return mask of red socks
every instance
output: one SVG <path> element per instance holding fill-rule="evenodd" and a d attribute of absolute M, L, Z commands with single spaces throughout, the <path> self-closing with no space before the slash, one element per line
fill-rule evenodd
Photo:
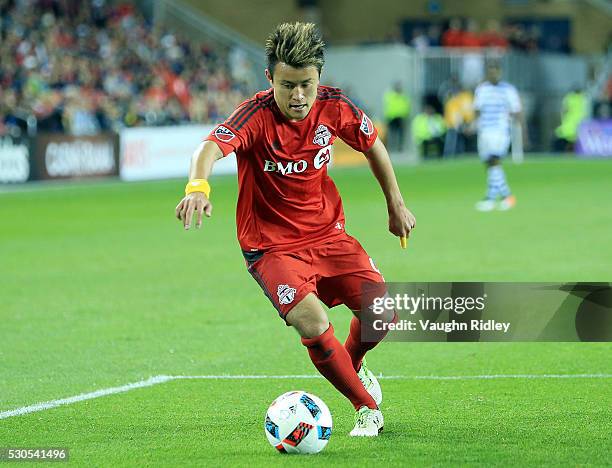
<path fill-rule="evenodd" d="M 307 347 L 311 360 L 320 373 L 339 391 L 348 398 L 356 409 L 365 406 L 375 409 L 377 406 L 372 397 L 368 394 L 356 373 L 351 357 L 345 348 L 335 337 L 333 327 L 330 322 L 329 328 L 322 335 L 312 338 L 301 338 L 302 344 Z M 358 322 L 357 338 L 359 341 L 360 333 Z M 353 335 L 353 323 L 351 323 L 351 333 L 349 337 Z"/>
<path fill-rule="evenodd" d="M 361 321 L 354 316 L 351 321 L 349 334 L 344 345 L 345 348 L 351 359 L 352 365 L 355 371 L 359 370 L 362 361 L 365 354 L 383 340 L 387 333 L 387 330 L 376 332 L 373 330 L 369 332 L 374 340 L 373 342 L 361 342 Z M 399 317 L 395 314 L 392 322 L 395 323 Z"/>
<path fill-rule="evenodd" d="M 330 322 L 329 328 L 320 336 L 313 338 L 302 338 L 302 344 L 307 347 L 311 360 L 322 375 L 329 381 L 344 395 L 348 398 L 356 409 L 365 406 L 372 408 L 377 408 L 374 401 L 364 388 L 356 373 L 366 353 L 386 337 L 387 331 L 381 331 L 372 337 L 375 341 L 361 343 L 361 322 L 354 316 L 351 321 L 349 334 L 343 347 L 335 336 L 333 327 Z M 395 314 L 393 321 L 395 323 L 398 318 Z"/>

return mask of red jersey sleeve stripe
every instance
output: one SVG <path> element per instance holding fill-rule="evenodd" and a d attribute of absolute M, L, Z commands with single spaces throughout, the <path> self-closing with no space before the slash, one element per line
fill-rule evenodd
<path fill-rule="evenodd" d="M 225 123 L 231 127 L 238 125 L 243 126 L 239 124 L 243 118 L 252 111 L 263 102 L 265 102 L 273 96 L 271 92 L 266 94 L 263 98 L 255 97 L 247 102 L 239 108 L 235 110 L 233 114 L 227 119 Z"/>
<path fill-rule="evenodd" d="M 327 100 L 341 100 L 349 105 L 350 108 L 355 115 L 358 119 L 361 115 L 359 109 L 343 94 L 338 94 L 334 95 L 330 95 L 319 97 L 317 98 L 322 101 Z"/>
<path fill-rule="evenodd" d="M 317 91 L 319 94 L 323 94 L 328 93 L 326 94 L 332 93 L 339 94 L 337 93 L 342 93 L 342 90 L 340 88 L 332 87 L 320 86 Z"/>
<path fill-rule="evenodd" d="M 240 130 L 257 111 L 264 108 L 269 107 L 273 101 L 273 97 L 269 97 L 259 102 L 254 106 L 249 108 L 248 112 L 244 113 L 234 124 L 236 130 Z"/>
<path fill-rule="evenodd" d="M 261 101 L 261 98 L 254 96 L 254 97 L 243 103 L 233 112 L 225 122 L 227 125 L 232 126 L 248 113 L 255 106 Z M 269 91 L 264 98 L 265 99 L 270 95 Z"/>
<path fill-rule="evenodd" d="M 256 101 L 252 100 L 247 102 L 246 104 L 239 108 L 225 121 L 228 126 L 234 127 L 238 121 L 240 121 L 244 115 L 250 111 L 254 107 L 258 105 Z"/>
<path fill-rule="evenodd" d="M 344 94 L 340 88 L 324 87 L 320 87 L 317 92 L 317 98 L 320 100 L 336 99 L 340 99 L 349 105 L 356 117 L 360 117 L 360 112 L 357 106 Z"/>
<path fill-rule="evenodd" d="M 226 124 L 233 127 L 233 126 L 238 124 L 243 117 L 253 110 L 253 108 L 262 102 L 267 100 L 273 95 L 271 90 L 265 94 L 263 98 L 257 97 L 257 96 L 251 99 L 246 102 L 233 112 L 231 116 L 226 120 Z"/>

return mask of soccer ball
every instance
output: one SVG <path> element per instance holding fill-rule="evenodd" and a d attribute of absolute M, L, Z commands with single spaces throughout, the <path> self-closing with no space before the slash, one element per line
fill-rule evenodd
<path fill-rule="evenodd" d="M 319 398 L 303 391 L 291 391 L 280 396 L 270 405 L 265 418 L 265 433 L 270 444 L 280 452 L 285 453 L 313 454 L 321 451 L 328 443 L 332 430 L 332 416 L 326 404 Z"/>

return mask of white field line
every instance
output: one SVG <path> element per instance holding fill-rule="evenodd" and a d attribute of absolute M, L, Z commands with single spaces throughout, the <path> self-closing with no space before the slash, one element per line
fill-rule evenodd
<path fill-rule="evenodd" d="M 4 419 L 72 404 L 109 395 L 127 392 L 135 389 L 148 387 L 174 380 L 269 380 L 280 379 L 284 380 L 291 379 L 321 379 L 321 375 L 177 375 L 173 376 L 159 375 L 147 379 L 121 386 L 102 389 L 65 398 L 43 402 L 11 410 L 0 412 L 0 419 Z M 580 379 L 603 378 L 612 378 L 612 374 L 494 374 L 489 375 L 441 376 L 435 375 L 407 376 L 379 375 L 378 379 L 397 380 L 479 380 L 502 379 Z"/>
<path fill-rule="evenodd" d="M 8 411 L 0 412 L 0 419 L 41 411 L 54 408 L 59 406 L 71 404 L 108 395 L 126 392 L 138 388 L 151 386 L 171 380 L 173 377 L 165 376 L 156 376 L 145 380 L 117 387 L 112 387 L 61 399 L 38 403 L 29 406 L 23 407 Z"/>
<path fill-rule="evenodd" d="M 501 379 L 551 379 L 584 378 L 612 378 L 612 374 L 601 374 L 503 374 L 481 375 L 447 376 L 430 375 L 414 376 L 388 375 L 378 374 L 377 379 L 396 380 L 472 380 Z M 231 375 L 221 374 L 219 375 L 186 375 L 168 376 L 171 380 L 186 379 L 221 380 L 265 379 L 318 379 L 323 377 L 319 375 Z"/>
<path fill-rule="evenodd" d="M 571 379 L 608 378 L 612 378 L 612 374 L 603 374 L 598 374 L 495 374 L 489 375 L 455 376 L 439 376 L 431 375 L 406 377 L 398 377 L 405 379 L 422 380 L 476 380 L 499 379 Z M 392 375 L 390 378 L 399 378 Z"/>

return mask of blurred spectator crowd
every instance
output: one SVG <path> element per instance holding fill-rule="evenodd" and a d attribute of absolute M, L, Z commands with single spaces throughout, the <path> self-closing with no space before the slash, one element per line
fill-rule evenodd
<path fill-rule="evenodd" d="M 543 48 L 548 50 L 569 53 L 569 38 L 561 34 L 543 35 L 540 27 L 536 24 L 527 25 L 516 22 L 501 23 L 497 20 L 491 19 L 481 25 L 475 18 L 452 18 L 445 24 L 437 23 L 423 24 L 408 21 L 405 25 L 404 34 L 404 41 L 418 50 L 424 50 L 430 47 L 460 47 L 471 48 L 492 47 L 530 52 L 534 52 Z"/>
<path fill-rule="evenodd" d="M 240 52 L 190 40 L 172 32 L 155 29 L 132 5 L 96 0 L 85 2 L 74 0 L 0 0 L 0 134 L 18 135 L 28 131 L 63 132 L 80 135 L 143 125 L 153 126 L 187 123 L 213 123 L 226 117 L 247 95 L 246 77 Z"/>

